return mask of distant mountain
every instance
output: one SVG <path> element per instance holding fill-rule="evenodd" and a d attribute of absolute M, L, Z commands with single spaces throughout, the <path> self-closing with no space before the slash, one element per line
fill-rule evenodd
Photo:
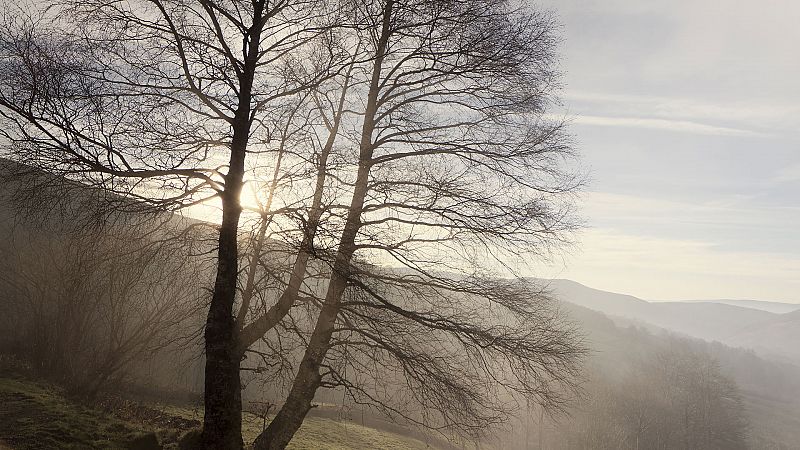
<path fill-rule="evenodd" d="M 745 306 L 747 302 L 740 305 L 717 302 L 648 302 L 632 296 L 593 289 L 570 280 L 552 280 L 548 285 L 558 299 L 604 313 L 620 322 L 633 322 L 665 329 L 682 334 L 710 341 L 717 341 L 731 346 L 753 349 L 766 356 L 800 362 L 800 310 L 781 314 Z"/>
<path fill-rule="evenodd" d="M 787 313 L 800 310 L 800 304 L 751 300 L 703 300 L 699 301 L 691 301 L 694 302 L 717 303 L 750 308 L 779 314 Z"/>

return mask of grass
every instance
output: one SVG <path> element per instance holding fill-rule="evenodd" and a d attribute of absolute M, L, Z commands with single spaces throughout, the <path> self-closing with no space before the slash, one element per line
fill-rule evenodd
<path fill-rule="evenodd" d="M 305 420 L 297 434 L 287 448 L 291 450 L 357 450 L 370 449 L 393 450 L 422 450 L 435 448 L 416 439 L 409 437 L 360 425 L 349 421 L 309 416 Z M 252 443 L 256 438 L 263 428 L 263 419 L 251 413 L 243 413 L 243 438 L 246 443 Z M 189 419 L 202 420 L 200 409 L 183 408 L 173 405 L 158 405 L 157 408 L 169 414 Z"/>
<path fill-rule="evenodd" d="M 160 429 L 154 430 L 143 423 L 132 423 L 91 408 L 69 401 L 58 388 L 25 380 L 0 377 L 0 450 L 5 445 L 13 449 L 85 449 L 89 448 L 122 449 L 132 438 L 153 430 L 164 440 L 174 442 L 177 438 L 178 430 Z M 374 429 L 349 422 L 315 417 L 308 417 L 288 448 L 294 450 L 345 450 L 354 449 L 417 450 L 433 448 L 418 440 L 384 431 Z M 245 412 L 243 430 L 244 442 L 251 443 L 262 429 L 262 419 Z M 173 405 L 149 405 L 163 412 L 188 419 L 197 419 L 202 411 Z"/>
<path fill-rule="evenodd" d="M 411 450 L 432 448 L 418 440 L 383 431 L 378 430 L 352 423 L 323 418 L 309 417 L 304 422 L 293 441 L 288 446 L 288 450 L 339 450 L 360 449 Z M 252 442 L 261 430 L 261 419 L 247 414 L 245 418 L 243 433 L 246 442 Z"/>
<path fill-rule="evenodd" d="M 15 379 L 0 378 L 0 442 L 14 449 L 71 449 L 104 448 L 113 449 L 124 448 L 125 444 L 144 430 L 130 424 L 106 415 L 101 412 L 81 406 L 66 400 L 57 388 Z"/>

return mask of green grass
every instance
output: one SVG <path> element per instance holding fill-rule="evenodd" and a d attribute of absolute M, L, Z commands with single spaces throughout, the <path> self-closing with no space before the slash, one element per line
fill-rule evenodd
<path fill-rule="evenodd" d="M 132 438 L 143 431 L 134 425 L 107 416 L 100 412 L 67 401 L 56 388 L 20 380 L 0 378 L 0 441 L 15 449 L 76 449 L 97 448 L 120 449 Z"/>
<path fill-rule="evenodd" d="M 389 432 L 374 429 L 350 422 L 309 416 L 304 422 L 292 441 L 287 448 L 291 450 L 357 450 L 370 449 L 393 450 L 413 450 L 436 449 L 416 439 Z M 243 438 L 246 443 L 252 443 L 256 438 L 263 428 L 263 419 L 253 414 L 243 413 Z M 172 405 L 157 405 L 156 408 L 170 414 L 188 419 L 202 420 L 202 411 L 198 409 L 183 408 Z"/>
<path fill-rule="evenodd" d="M 294 439 L 287 448 L 291 450 L 340 450 L 359 449 L 412 450 L 429 448 L 421 441 L 407 437 L 362 426 L 357 424 L 323 418 L 309 417 L 304 422 Z M 252 442 L 261 430 L 262 420 L 246 413 L 244 420 L 243 433 L 246 442 Z"/>
<path fill-rule="evenodd" d="M 120 449 L 136 435 L 149 431 L 145 425 L 130 423 L 69 401 L 58 388 L 19 379 L 0 378 L 0 450 L 4 443 L 14 449 L 85 449 L 89 448 Z M 340 450 L 357 449 L 414 450 L 431 448 L 419 440 L 362 426 L 354 423 L 323 418 L 308 417 L 288 448 L 294 450 Z M 262 428 L 262 420 L 254 415 L 244 413 L 243 436 L 246 443 L 252 443 Z M 171 405 L 149 405 L 171 415 L 192 419 L 201 419 L 199 410 Z M 170 435 L 175 436 L 174 430 L 155 430 L 159 436 Z"/>

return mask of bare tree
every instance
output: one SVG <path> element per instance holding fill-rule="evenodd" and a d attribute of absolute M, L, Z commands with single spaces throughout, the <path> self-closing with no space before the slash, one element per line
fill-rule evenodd
<path fill-rule="evenodd" d="M 301 115 L 304 126 L 328 138 L 300 140 L 294 145 L 321 149 L 312 164 L 318 184 L 288 216 L 265 213 L 255 243 L 279 234 L 288 246 L 271 247 L 272 252 L 287 252 L 285 270 L 262 268 L 277 273 L 258 306 L 250 302 L 252 289 L 246 287 L 240 342 L 244 349 L 266 334 L 267 355 L 264 361 L 295 373 L 285 404 L 255 445 L 260 448 L 283 448 L 301 424 L 319 387 L 344 387 L 356 401 L 381 405 L 388 411 L 433 428 L 454 427 L 474 434 L 503 417 L 502 402 L 516 392 L 553 408 L 562 405 L 574 382 L 582 349 L 573 330 L 539 288 L 515 278 L 514 263 L 548 254 L 552 246 L 564 242 L 575 226 L 570 199 L 581 180 L 569 170 L 570 148 L 560 122 L 546 119 L 556 81 L 553 24 L 549 15 L 516 8 L 505 2 L 424 3 L 389 0 L 385 2 L 352 2 L 353 25 L 342 29 L 352 57 L 351 69 L 332 88 L 323 86 L 307 97 L 310 113 Z M 410 389 L 404 392 L 430 411 L 421 416 L 400 411 L 396 399 L 381 398 L 348 373 Z M 304 349 L 299 362 L 286 361 L 289 349 Z M 298 226 L 269 226 L 299 215 Z M 271 199 L 276 179 L 266 183 Z M 248 267 L 256 270 L 256 255 Z M 293 333 L 295 344 L 285 343 Z"/>
<path fill-rule="evenodd" d="M 325 5 L 302 2 L 84 2 L 73 5 L 65 21 L 9 19 L 2 41 L 0 109 L 11 154 L 50 171 L 162 207 L 177 208 L 219 197 L 222 205 L 216 280 L 206 327 L 206 393 L 204 443 L 207 448 L 241 448 L 240 360 L 260 339 L 265 362 L 292 374 L 288 398 L 256 445 L 269 448 L 284 448 L 301 424 L 319 387 L 343 387 L 356 401 L 370 403 L 433 429 L 455 428 L 474 434 L 502 418 L 517 394 L 554 408 L 561 406 L 574 385 L 582 349 L 573 330 L 541 290 L 517 278 L 515 266 L 546 254 L 575 228 L 570 198 L 581 182 L 568 168 L 572 153 L 559 121 L 549 121 L 546 114 L 556 83 L 553 20 L 547 15 L 501 1 L 432 2 L 359 0 Z M 263 186 L 247 254 L 239 254 L 242 195 L 248 170 Z M 369 379 L 409 388 L 404 392 L 424 407 L 421 414 L 401 410 L 396 400 L 366 388 Z"/>
<path fill-rule="evenodd" d="M 135 365 L 145 363 L 153 354 L 177 343 L 190 328 L 187 323 L 195 309 L 201 290 L 201 273 L 186 256 L 187 248 L 174 239 L 158 240 L 144 226 L 129 223 L 122 227 L 109 227 L 88 231 L 83 227 L 76 229 L 71 222 L 57 226 L 54 218 L 44 232 L 17 231 L 9 234 L 0 271 L 0 284 L 5 294 L 6 318 L 13 326 L 4 328 L 3 333 L 16 343 L 15 348 L 39 375 L 58 381 L 77 393 L 93 397 L 104 389 L 135 377 Z"/>
<path fill-rule="evenodd" d="M 0 38 L 0 114 L 7 155 L 55 174 L 164 208 L 181 208 L 216 198 L 221 203 L 216 276 L 205 331 L 206 354 L 204 444 L 208 448 L 241 448 L 240 350 L 234 308 L 238 275 L 238 232 L 242 209 L 240 198 L 249 155 L 275 151 L 269 146 L 271 117 L 283 115 L 293 102 L 283 101 L 323 80 L 337 56 L 335 47 L 317 44 L 330 38 L 328 22 L 336 20 L 336 6 L 306 1 L 212 1 L 159 0 L 153 1 L 90 1 L 53 3 L 47 10 L 29 15 L 23 6 L 6 12 Z"/>

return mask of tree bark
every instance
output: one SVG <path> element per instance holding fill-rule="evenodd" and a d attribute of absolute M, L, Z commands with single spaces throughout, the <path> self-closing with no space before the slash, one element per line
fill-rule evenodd
<path fill-rule="evenodd" d="M 259 47 L 263 25 L 264 1 L 254 2 L 253 21 L 244 43 L 244 66 L 239 77 L 240 88 L 238 98 L 238 105 L 232 125 L 229 168 L 225 180 L 225 188 L 221 196 L 223 214 L 219 234 L 218 264 L 214 290 L 205 329 L 206 364 L 205 369 L 205 406 L 202 444 L 204 449 L 227 450 L 239 450 L 243 448 L 243 441 L 241 432 L 242 416 L 240 365 L 243 355 L 239 342 L 239 329 L 233 310 L 237 290 L 238 272 L 238 228 L 242 210 L 240 199 L 243 184 L 245 161 L 251 128 L 252 90 L 260 51 Z"/>
<path fill-rule="evenodd" d="M 223 217 L 219 233 L 218 264 L 215 284 L 205 329 L 205 350 L 206 354 L 205 375 L 205 409 L 202 442 L 205 449 L 236 450 L 243 448 L 241 429 L 242 412 L 241 394 L 240 367 L 241 355 L 238 344 L 238 330 L 233 314 L 238 272 L 238 227 L 241 210 L 239 199 L 243 177 L 244 151 L 240 156 L 234 147 L 232 153 L 230 170 L 226 178 L 226 189 L 223 195 Z"/>

